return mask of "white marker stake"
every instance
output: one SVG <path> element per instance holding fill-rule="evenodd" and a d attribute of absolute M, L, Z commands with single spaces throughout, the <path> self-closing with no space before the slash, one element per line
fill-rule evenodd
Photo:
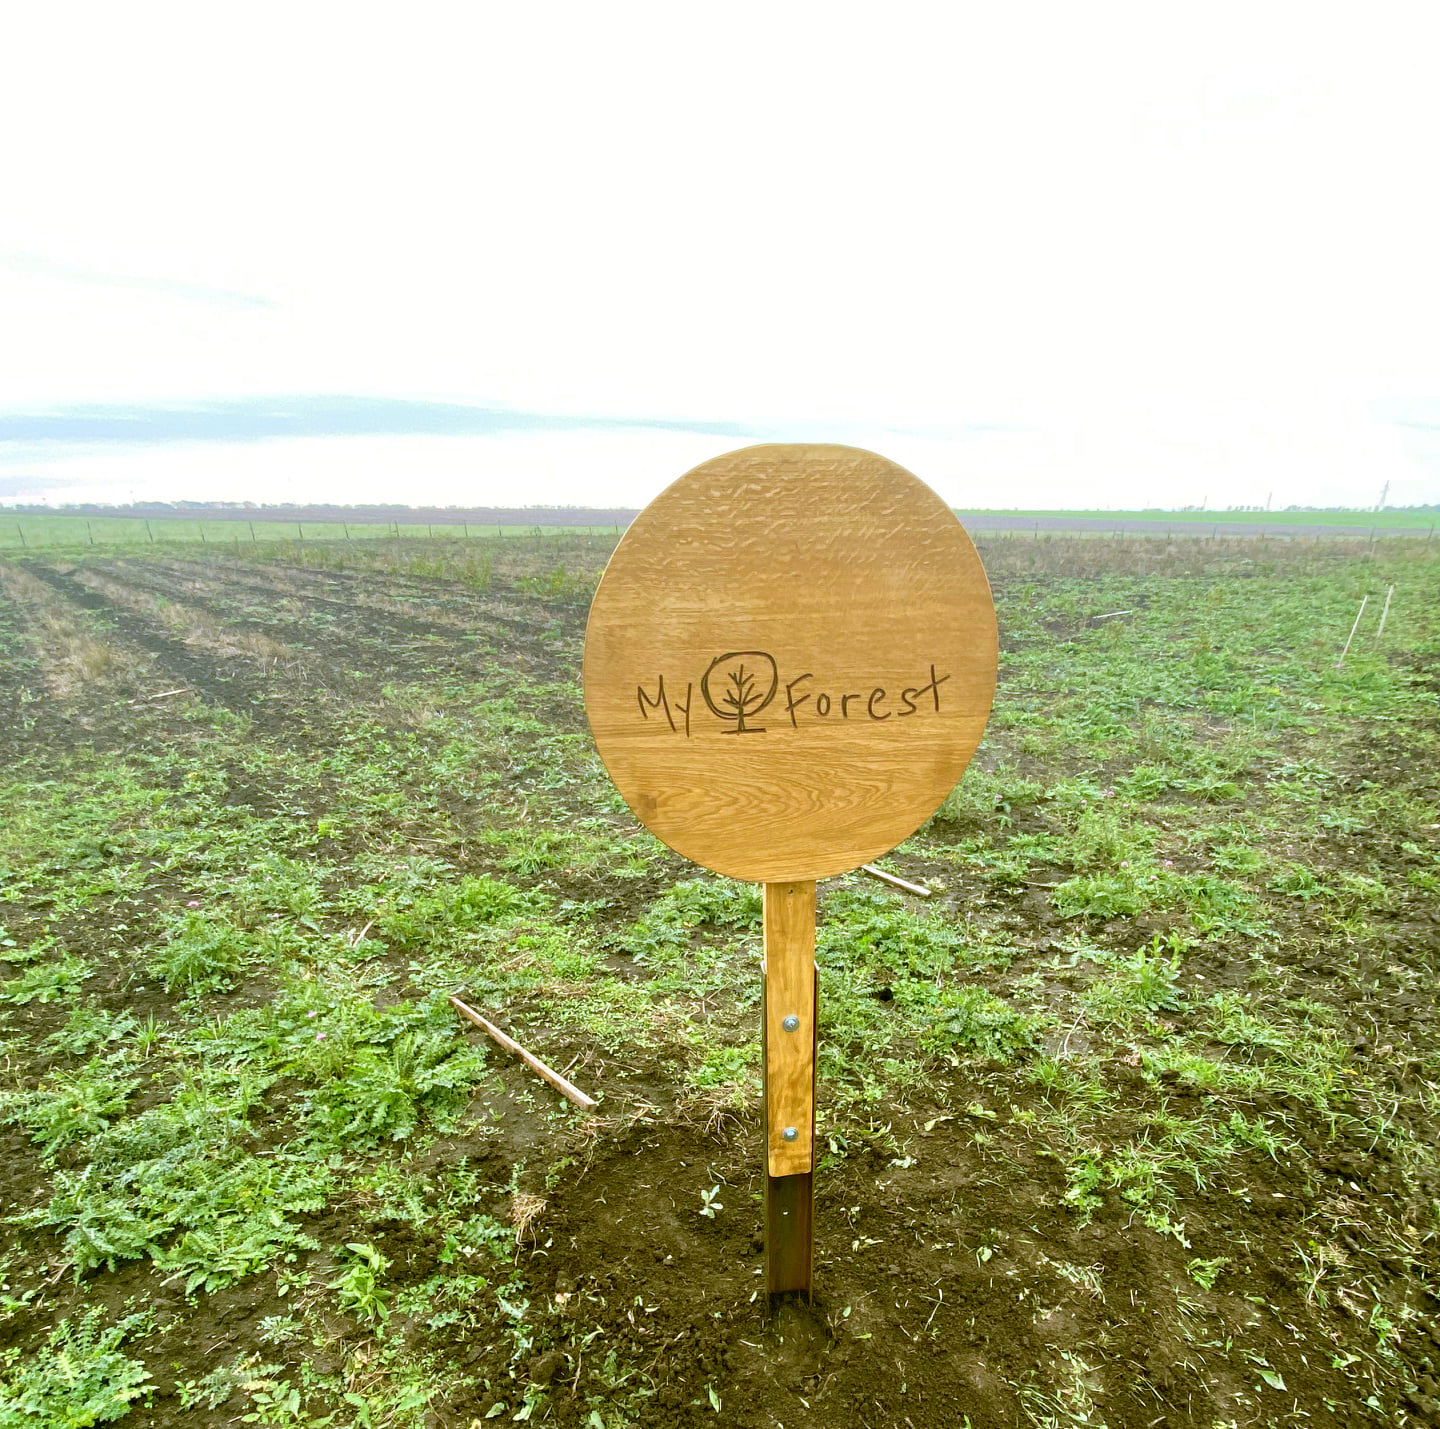
<path fill-rule="evenodd" d="M 1362 601 L 1350 634 L 1340 655 L 1335 668 L 1339 669 L 1343 667 L 1344 660 L 1358 627 L 1368 600 L 1367 594 Z"/>
<path fill-rule="evenodd" d="M 1377 632 L 1376 639 L 1377 643 L 1382 638 L 1395 585 L 1391 584 L 1387 592 L 1386 600 Z"/>

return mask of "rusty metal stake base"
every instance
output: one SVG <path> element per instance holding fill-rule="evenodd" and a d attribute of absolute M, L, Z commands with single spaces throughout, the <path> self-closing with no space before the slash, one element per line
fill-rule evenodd
<path fill-rule="evenodd" d="M 770 1297 L 791 1292 L 801 1292 L 808 1302 L 812 1297 L 813 1255 L 813 1172 L 779 1177 L 766 1176 L 765 1217 L 766 1289 Z"/>
<path fill-rule="evenodd" d="M 802 1294 L 807 1302 L 813 1302 L 813 1196 L 814 1170 L 805 1173 L 780 1176 L 766 1175 L 764 1223 L 765 1274 L 767 1296 L 771 1303 L 779 1296 L 795 1293 Z M 765 968 L 762 963 L 762 989 L 761 1028 L 768 1026 Z M 818 1021 L 819 970 L 817 965 L 815 974 L 817 1025 Z M 764 1125 L 764 1145 L 769 1146 L 768 1115 Z M 762 1090 L 762 1103 L 768 1110 L 768 1096 Z M 762 1069 L 769 1069 L 767 1057 L 762 1059 Z M 818 1044 L 818 1031 L 811 1034 Z"/>

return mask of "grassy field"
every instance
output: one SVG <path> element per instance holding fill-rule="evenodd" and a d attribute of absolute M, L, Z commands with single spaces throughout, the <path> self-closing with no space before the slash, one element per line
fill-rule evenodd
<path fill-rule="evenodd" d="M 0 1429 L 22 1425 L 585 1426 L 1141 1427 L 1440 1423 L 1440 561 L 1425 541 L 1286 543 L 998 537 L 983 542 L 1002 630 L 1001 684 L 991 728 L 967 779 L 886 865 L 934 891 L 926 901 L 851 875 L 822 886 L 817 1301 L 766 1319 L 761 1282 L 758 892 L 687 866 L 638 827 L 607 782 L 584 726 L 577 677 L 587 600 L 614 538 L 568 532 L 532 539 L 313 541 L 10 554 L 0 574 L 0 1003 L 6 1069 L 0 1123 Z M 453 1014 L 457 991 L 600 1101 L 582 1115 Z M 1364 596 L 1367 611 L 1343 667 L 1337 659 Z"/>
<path fill-rule="evenodd" d="M 98 547 L 130 547 L 196 545 L 228 547 L 232 555 L 238 550 L 253 557 L 257 547 L 288 543 L 407 539 L 535 538 L 548 534 L 613 534 L 613 528 L 530 525 L 441 525 L 422 523 L 358 523 L 227 519 L 141 518 L 57 514 L 40 516 L 0 513 L 0 551 L 19 555 L 32 550 L 86 550 Z"/>
<path fill-rule="evenodd" d="M 23 556 L 30 551 L 89 551 L 97 548 L 201 545 L 228 547 L 231 555 L 255 559 L 258 547 L 266 547 L 265 558 L 274 559 L 282 543 L 431 539 L 544 539 L 564 535 L 610 536 L 618 534 L 611 525 L 587 528 L 564 525 L 512 525 L 334 522 L 219 519 L 88 517 L 67 514 L 35 515 L 0 512 L 0 553 Z M 1364 530 L 1382 535 L 1431 534 L 1440 521 L 1438 513 L 1394 511 L 1241 512 L 1095 511 L 978 511 L 961 515 L 1001 520 L 1021 530 L 1030 521 L 1079 529 L 1097 522 L 1130 529 L 1137 523 L 1178 533 L 1208 533 L 1217 526 L 1296 526 L 1316 535 Z"/>
<path fill-rule="evenodd" d="M 1440 524 L 1440 512 L 1433 510 L 1289 510 L 1259 511 L 1195 510 L 1175 511 L 1154 509 L 1131 511 L 1093 509 L 1080 511 L 974 511 L 971 515 L 1016 519 L 1108 521 L 1151 524 L 1157 527 L 1181 529 L 1186 527 L 1211 528 L 1217 523 L 1223 526 L 1241 525 L 1258 527 L 1282 525 L 1294 525 L 1323 531 L 1328 528 L 1373 529 L 1382 534 L 1405 533 L 1426 534 Z"/>

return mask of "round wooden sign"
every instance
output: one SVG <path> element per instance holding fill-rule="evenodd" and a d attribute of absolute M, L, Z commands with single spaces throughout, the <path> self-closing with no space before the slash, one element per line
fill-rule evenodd
<path fill-rule="evenodd" d="M 871 452 L 837 445 L 762 445 L 702 463 L 662 492 L 631 524 L 605 570 L 590 611 L 584 659 L 584 706 L 602 759 L 626 803 L 652 832 L 686 858 L 730 877 L 763 882 L 803 881 L 845 872 L 892 849 L 927 819 L 960 778 L 981 737 L 995 691 L 997 639 L 991 594 L 978 554 L 957 519 L 936 494 L 906 470 Z"/>

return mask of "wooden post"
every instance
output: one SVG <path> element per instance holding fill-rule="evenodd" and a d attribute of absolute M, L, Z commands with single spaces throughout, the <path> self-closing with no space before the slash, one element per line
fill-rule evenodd
<path fill-rule="evenodd" d="M 812 881 L 764 884 L 764 975 L 763 1011 L 766 1168 L 765 1227 L 766 1289 L 771 1296 L 793 1291 L 811 1295 L 813 1266 L 813 1190 L 815 1082 L 818 975 L 814 959 L 816 924 L 816 883 Z"/>

